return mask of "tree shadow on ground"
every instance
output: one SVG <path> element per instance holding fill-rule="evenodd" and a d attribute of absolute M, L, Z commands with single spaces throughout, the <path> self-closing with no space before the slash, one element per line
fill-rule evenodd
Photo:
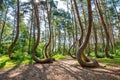
<path fill-rule="evenodd" d="M 32 64 L 26 65 L 16 66 L 4 72 L 1 72 L 0 70 L 0 80 L 120 80 L 119 74 L 117 74 L 120 70 L 117 70 L 112 72 L 112 70 L 108 70 L 108 69 L 103 67 L 95 68 L 83 68 L 80 66 L 73 66 L 69 64 L 65 63 L 62 61 L 58 61 L 53 63 L 47 64 Z M 66 59 L 65 62 L 67 61 Z M 71 64 L 73 64 L 72 62 Z"/>

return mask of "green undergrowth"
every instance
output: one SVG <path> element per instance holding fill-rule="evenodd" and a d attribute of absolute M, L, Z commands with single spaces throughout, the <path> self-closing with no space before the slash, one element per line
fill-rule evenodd
<path fill-rule="evenodd" d="M 64 58 L 69 58 L 69 56 L 67 55 L 57 54 L 52 57 L 55 58 L 57 60 L 66 59 Z"/>
<path fill-rule="evenodd" d="M 104 58 L 97 59 L 99 62 L 109 64 L 116 64 L 120 65 L 120 56 L 114 56 L 114 59 Z"/>
<path fill-rule="evenodd" d="M 0 69 L 5 68 L 10 68 L 11 67 L 20 65 L 25 64 L 30 64 L 34 62 L 34 61 L 31 56 L 30 54 L 24 53 L 15 54 L 17 53 L 14 54 L 13 52 L 14 57 L 16 57 L 16 59 L 12 60 L 9 59 L 8 55 L 0 55 Z M 95 59 L 99 61 L 97 62 L 108 64 L 116 64 L 120 65 L 120 56 L 118 55 L 119 56 L 114 56 L 114 59 L 102 58 L 97 58 Z M 71 58 L 67 55 L 57 54 L 52 57 L 55 58 L 57 60 L 65 59 L 66 58 Z M 76 61 L 74 64 L 75 65 L 73 66 L 78 65 L 80 64 Z M 92 58 L 95 58 L 93 55 Z"/>
<path fill-rule="evenodd" d="M 114 56 L 114 59 L 104 58 L 99 58 L 91 57 L 97 60 L 99 64 L 100 63 L 103 63 L 109 65 L 114 65 L 112 66 L 119 65 L 120 65 L 120 56 Z M 72 65 L 75 66 L 79 65 L 78 61 L 77 61 Z"/>
<path fill-rule="evenodd" d="M 13 54 L 16 59 L 12 60 L 9 59 L 8 55 L 0 55 L 0 69 L 5 68 L 10 68 L 11 67 L 20 65 L 25 64 L 30 64 L 34 62 L 34 61 L 31 56 L 30 54 L 24 53 L 18 53 L 20 54 L 13 53 Z M 70 57 L 67 55 L 57 54 L 54 56 L 52 57 L 55 58 L 57 60 L 64 59 Z"/>
<path fill-rule="evenodd" d="M 29 64 L 33 62 L 33 61 L 30 55 L 26 54 L 23 55 L 25 56 L 16 56 L 16 59 L 12 60 L 9 59 L 8 55 L 0 55 L 0 69 L 3 68 L 9 68 L 15 66 L 17 66 L 23 64 Z"/>

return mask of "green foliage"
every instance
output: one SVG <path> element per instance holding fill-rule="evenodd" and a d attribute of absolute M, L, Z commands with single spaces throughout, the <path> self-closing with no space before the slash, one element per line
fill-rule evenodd
<path fill-rule="evenodd" d="M 1 3 L 0 6 L 0 11 L 5 11 L 5 5 Z"/>
<path fill-rule="evenodd" d="M 116 56 L 120 56 L 120 49 L 117 49 L 116 52 Z"/>
<path fill-rule="evenodd" d="M 89 57 L 91 57 L 95 58 L 95 53 L 93 52 L 91 52 Z M 100 56 L 104 56 L 104 53 L 102 52 L 98 52 L 99 57 Z M 87 55 L 87 54 L 86 53 L 86 55 Z"/>
<path fill-rule="evenodd" d="M 55 58 L 57 60 L 64 59 L 70 57 L 67 55 L 57 54 L 54 56 L 52 57 Z"/>
<path fill-rule="evenodd" d="M 17 58 L 14 60 L 10 60 L 8 56 L 9 55 L 0 55 L 1 59 L 0 57 L 0 68 L 7 68 L 12 67 L 17 65 L 17 66 L 21 64 L 29 64 L 33 62 L 33 59 L 30 57 L 32 56 L 26 53 L 22 53 L 17 51 L 14 53 L 14 56 Z"/>
<path fill-rule="evenodd" d="M 45 44 L 41 42 L 38 46 L 36 52 L 36 56 L 40 58 L 40 59 L 44 58 L 44 54 L 43 56 L 42 51 L 44 45 Z"/>
<path fill-rule="evenodd" d="M 113 64 L 120 64 L 120 57 L 119 56 L 115 56 L 114 59 L 104 58 L 98 59 L 98 61 L 102 63 Z"/>

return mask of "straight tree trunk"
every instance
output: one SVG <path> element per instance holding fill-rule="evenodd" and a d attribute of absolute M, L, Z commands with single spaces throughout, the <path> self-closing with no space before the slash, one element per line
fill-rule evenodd
<path fill-rule="evenodd" d="M 32 11 L 31 24 L 30 29 L 29 42 L 28 53 L 32 52 L 31 51 L 31 41 L 32 35 L 33 23 L 33 18 L 32 20 L 33 16 L 33 11 Z"/>
<path fill-rule="evenodd" d="M 103 58 L 103 56 L 99 56 L 98 53 L 98 41 L 97 30 L 94 23 L 93 24 L 93 31 L 95 42 L 95 50 L 94 48 L 96 58 Z"/>

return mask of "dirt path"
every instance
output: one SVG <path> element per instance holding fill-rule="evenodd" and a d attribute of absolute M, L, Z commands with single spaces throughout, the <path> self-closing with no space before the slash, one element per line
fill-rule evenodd
<path fill-rule="evenodd" d="M 0 70 L 0 80 L 120 80 L 120 66 L 114 67 L 109 66 L 96 68 L 83 68 L 79 66 L 75 65 L 75 63 L 76 61 L 72 59 L 64 59 L 64 60 L 53 62 L 55 63 L 47 64 L 34 64 L 26 65 L 16 66 L 12 68 L 8 69 L 4 69 Z M 102 65 L 104 66 L 103 63 Z"/>

